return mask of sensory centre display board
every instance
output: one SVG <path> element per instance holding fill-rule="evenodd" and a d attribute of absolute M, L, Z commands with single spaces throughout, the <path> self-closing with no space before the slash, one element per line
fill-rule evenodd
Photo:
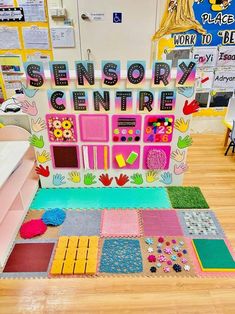
<path fill-rule="evenodd" d="M 120 61 L 102 61 L 102 71 L 96 71 L 93 62 L 87 61 L 76 61 L 75 71 L 69 71 L 67 62 L 50 62 L 50 71 L 44 71 L 42 62 L 28 62 L 24 64 L 27 84 L 26 99 L 22 104 L 22 110 L 31 116 L 31 123 L 32 135 L 29 142 L 35 147 L 36 156 L 38 165 L 36 171 L 40 175 L 42 187 L 142 187 L 149 187 L 171 185 L 181 185 L 184 173 L 188 168 L 186 161 L 187 148 L 193 143 L 189 133 L 190 129 L 191 113 L 198 111 L 198 105 L 194 98 L 194 89 L 196 70 L 196 64 L 194 60 L 178 60 L 177 68 L 172 68 L 170 61 L 154 61 L 151 71 L 146 69 L 146 61 L 128 61 L 127 70 L 121 71 Z"/>

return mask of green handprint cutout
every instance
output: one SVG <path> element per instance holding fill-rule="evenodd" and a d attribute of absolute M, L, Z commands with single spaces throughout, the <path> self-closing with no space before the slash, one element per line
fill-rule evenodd
<path fill-rule="evenodd" d="M 137 185 L 139 185 L 143 184 L 143 178 L 141 174 L 137 173 L 135 175 L 134 173 L 131 177 L 131 178 L 133 181 L 129 182 Z"/>
<path fill-rule="evenodd" d="M 84 177 L 84 184 L 87 185 L 91 185 L 96 183 L 95 178 L 97 177 L 94 175 L 91 174 L 93 173 L 87 173 L 89 174 L 85 174 Z"/>
<path fill-rule="evenodd" d="M 179 136 L 177 144 L 178 148 L 183 149 L 188 147 L 192 145 L 192 141 L 193 142 L 191 137 L 188 134 L 187 136 L 183 138 L 180 136 Z"/>
<path fill-rule="evenodd" d="M 43 136 L 37 137 L 36 135 L 32 135 L 29 139 L 29 141 L 32 147 L 33 146 L 38 148 L 42 148 L 44 147 L 44 143 Z"/>

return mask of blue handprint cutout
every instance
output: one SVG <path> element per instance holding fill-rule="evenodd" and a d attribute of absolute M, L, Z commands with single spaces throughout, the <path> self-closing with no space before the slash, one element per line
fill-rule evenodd
<path fill-rule="evenodd" d="M 160 182 L 165 183 L 163 184 L 170 185 L 172 182 L 172 174 L 169 172 L 163 172 L 165 173 L 161 174 L 161 178 Z"/>
<path fill-rule="evenodd" d="M 59 186 L 65 184 L 66 182 L 64 181 L 65 177 L 66 176 L 62 176 L 62 174 L 58 174 L 58 173 L 54 175 L 53 176 L 53 185 L 55 186 Z"/>

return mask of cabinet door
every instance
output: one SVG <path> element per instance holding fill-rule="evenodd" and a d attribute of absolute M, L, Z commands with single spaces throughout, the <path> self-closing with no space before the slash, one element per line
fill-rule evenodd
<path fill-rule="evenodd" d="M 124 68 L 127 60 L 150 60 L 151 38 L 155 31 L 156 26 L 157 6 L 158 0 L 85 0 L 78 0 L 78 8 L 82 57 L 84 60 L 89 59 L 96 62 L 96 67 L 99 68 L 101 60 L 113 60 L 118 59 L 122 61 L 122 68 Z"/>

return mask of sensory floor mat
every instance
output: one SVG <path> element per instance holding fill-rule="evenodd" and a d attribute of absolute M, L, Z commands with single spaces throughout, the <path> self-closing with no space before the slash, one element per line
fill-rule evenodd
<path fill-rule="evenodd" d="M 71 188 L 65 188 L 63 189 L 39 189 L 31 205 L 31 209 L 45 209 L 59 207 L 69 209 L 93 209 L 116 208 L 120 209 L 143 208 L 171 208 L 171 206 L 166 188 L 79 188 L 75 189 Z"/>
<path fill-rule="evenodd" d="M 125 205 L 137 204 L 136 199 L 128 200 L 132 197 L 137 198 L 143 206 L 138 208 L 134 206 L 126 207 L 118 207 L 120 202 L 111 200 L 114 196 L 119 197 L 125 195 L 118 189 L 108 189 L 111 193 L 101 197 L 104 202 L 99 208 L 98 192 L 104 189 L 98 189 L 92 194 L 96 199 L 96 207 L 84 206 L 82 210 L 79 201 L 80 194 L 79 189 L 47 189 L 39 190 L 25 218 L 24 223 L 37 219 L 41 221 L 43 215 L 46 211 L 48 216 L 51 208 L 58 208 L 55 213 L 62 211 L 65 217 L 59 226 L 46 225 L 44 234 L 28 239 L 22 239 L 20 231 L 17 236 L 8 259 L 1 273 L 0 278 L 53 278 L 127 276 L 163 277 L 230 277 L 235 276 L 235 264 L 233 251 L 214 212 L 207 208 L 201 209 L 202 205 L 206 206 L 200 189 L 185 187 L 168 192 L 173 203 L 171 193 L 178 197 L 183 197 L 185 207 L 192 195 L 199 195 L 198 208 L 184 208 L 174 209 L 168 199 L 167 190 L 163 188 L 131 189 L 134 193 L 121 200 Z M 86 203 L 85 194 L 81 198 L 81 204 L 91 204 L 90 198 Z M 192 197 L 194 206 L 196 206 L 196 197 Z M 151 202 L 146 198 L 146 194 L 151 198 Z M 87 193 L 87 197 L 91 197 L 91 193 Z M 116 208 L 110 205 L 116 203 Z M 61 195 L 58 202 L 57 195 Z M 122 189 L 128 192 L 130 189 Z M 111 207 L 105 207 L 108 203 Z"/>
<path fill-rule="evenodd" d="M 235 271 L 235 262 L 224 240 L 225 239 L 193 239 L 192 243 L 198 258 L 200 264 L 203 271 L 224 271 L 226 270 L 231 271 Z"/>
<path fill-rule="evenodd" d="M 172 186 L 174 187 L 168 187 L 167 189 L 171 203 L 173 208 L 180 209 L 192 209 L 196 208 L 197 209 L 201 208 L 205 209 L 209 207 L 199 187 L 176 187 Z"/>

